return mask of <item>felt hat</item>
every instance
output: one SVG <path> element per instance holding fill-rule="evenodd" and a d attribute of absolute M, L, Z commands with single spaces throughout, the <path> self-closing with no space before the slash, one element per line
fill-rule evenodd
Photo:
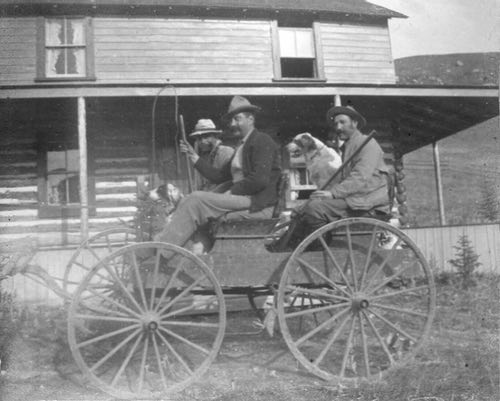
<path fill-rule="evenodd" d="M 363 128 L 366 124 L 366 119 L 351 106 L 334 106 L 328 110 L 326 116 L 328 126 L 333 126 L 334 120 L 337 115 L 346 115 L 357 121 L 358 121 L 358 128 Z"/>
<path fill-rule="evenodd" d="M 251 112 L 255 113 L 261 110 L 260 106 L 253 105 L 245 98 L 241 96 L 234 96 L 230 103 L 227 113 L 222 117 L 222 120 L 227 122 L 235 115 L 241 112 Z"/>
<path fill-rule="evenodd" d="M 210 119 L 200 119 L 195 126 L 194 131 L 188 135 L 191 137 L 195 137 L 200 136 L 207 134 L 212 134 L 217 135 L 223 132 L 221 130 L 217 130 L 215 125 L 213 121 Z"/>

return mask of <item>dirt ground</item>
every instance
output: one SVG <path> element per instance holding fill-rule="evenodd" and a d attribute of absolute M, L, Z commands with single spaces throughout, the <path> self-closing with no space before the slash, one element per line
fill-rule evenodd
<path fill-rule="evenodd" d="M 476 286 L 468 290 L 459 289 L 455 283 L 439 284 L 436 316 L 429 341 L 415 360 L 386 374 L 383 379 L 376 382 L 361 382 L 355 385 L 328 383 L 311 375 L 300 367 L 286 346 L 279 333 L 272 337 L 254 324 L 257 316 L 250 312 L 229 313 L 226 333 L 219 355 L 206 374 L 187 390 L 171 396 L 171 401 L 271 401 L 303 401 L 307 400 L 324 401 L 498 401 L 500 397 L 499 337 L 500 313 L 500 278 L 481 279 Z M 113 400 L 110 396 L 89 385 L 75 364 L 66 341 L 65 310 L 42 307 L 25 316 L 14 340 L 7 369 L 0 374 L 0 401 L 71 400 Z"/>
<path fill-rule="evenodd" d="M 231 313 L 228 322 L 228 326 L 222 347 L 215 362 L 201 379 L 184 392 L 171 396 L 171 400 L 181 401 L 194 400 L 321 400 L 332 400 L 334 396 L 339 395 L 340 388 L 327 383 L 309 374 L 299 366 L 278 334 L 272 337 L 264 330 L 255 326 L 253 322 L 257 317 L 251 312 Z M 71 353 L 63 337 L 63 325 L 35 322 L 23 328 L 14 341 L 9 367 L 2 377 L 2 401 L 37 400 L 111 400 L 111 397 L 89 385 L 73 361 Z M 63 316 L 51 316 L 52 322 L 61 320 Z"/>

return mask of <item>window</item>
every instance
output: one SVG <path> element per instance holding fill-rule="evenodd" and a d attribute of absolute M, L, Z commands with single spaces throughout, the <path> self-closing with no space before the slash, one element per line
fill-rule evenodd
<path fill-rule="evenodd" d="M 78 146 L 75 141 L 68 138 L 58 137 L 49 140 L 48 135 L 43 135 L 39 138 L 38 155 L 38 173 L 39 217 L 44 218 L 55 218 L 80 217 L 80 160 Z M 89 202 L 92 206 L 95 202 L 95 194 L 93 188 L 93 180 L 89 179 L 89 186 L 88 190 L 89 198 Z M 91 207 L 90 214 L 95 214 L 95 207 Z"/>
<path fill-rule="evenodd" d="M 38 79 L 47 80 L 68 79 L 72 80 L 93 79 L 94 72 L 93 65 L 93 43 L 91 18 L 65 18 L 40 18 L 39 25 Z"/>
<path fill-rule="evenodd" d="M 311 27 L 283 27 L 275 24 L 274 27 L 275 67 L 275 78 L 280 79 L 322 79 L 323 73 L 322 61 L 320 56 L 319 39 L 315 33 L 314 25 Z"/>

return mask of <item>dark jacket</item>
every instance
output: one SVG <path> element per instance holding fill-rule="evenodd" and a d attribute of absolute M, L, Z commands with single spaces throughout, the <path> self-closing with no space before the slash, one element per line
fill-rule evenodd
<path fill-rule="evenodd" d="M 219 184 L 229 182 L 227 187 L 233 195 L 247 195 L 251 197 L 251 203 L 250 212 L 256 212 L 270 206 L 272 206 L 278 201 L 278 182 L 281 171 L 281 167 L 279 147 L 269 136 L 254 129 L 249 135 L 243 146 L 242 153 L 242 166 L 244 179 L 237 182 L 232 182 L 231 165 L 232 160 L 220 169 L 216 169 L 204 160 L 200 159 L 196 162 L 195 167 L 200 173 L 213 182 Z"/>

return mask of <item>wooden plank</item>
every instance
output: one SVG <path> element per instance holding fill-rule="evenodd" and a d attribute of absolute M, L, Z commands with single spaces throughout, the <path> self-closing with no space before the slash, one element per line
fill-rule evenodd
<path fill-rule="evenodd" d="M 154 30 L 168 28 L 177 30 L 190 29 L 195 29 L 204 30 L 209 29 L 231 30 L 236 29 L 258 31 L 264 31 L 269 28 L 269 22 L 265 20 L 238 20 L 238 21 L 210 19 L 173 19 L 151 18 L 142 19 L 140 18 L 94 18 L 95 29 L 123 29 L 125 30 L 146 28 L 150 30 Z"/>
<path fill-rule="evenodd" d="M 203 37 L 204 32 L 206 36 L 217 37 L 238 37 L 242 38 L 247 37 L 253 40 L 258 41 L 268 38 L 270 41 L 269 25 L 262 29 L 246 29 L 246 27 L 235 25 L 230 28 L 219 28 L 211 26 L 201 27 L 197 28 L 193 27 L 183 29 L 172 26 L 166 25 L 158 29 L 154 29 L 147 25 L 140 26 L 132 24 L 130 27 L 116 28 L 95 28 L 96 37 L 117 36 L 125 36 L 134 37 L 138 36 L 161 35 L 188 37 Z"/>
<path fill-rule="evenodd" d="M 117 51 L 119 51 L 123 54 L 124 49 L 130 52 L 127 56 L 134 57 L 138 57 L 144 50 L 173 51 L 213 51 L 222 52 L 244 51 L 249 53 L 247 57 L 251 57 L 254 51 L 270 51 L 270 45 L 264 47 L 262 42 L 258 43 L 253 42 L 249 43 L 243 40 L 239 42 L 233 41 L 230 43 L 203 43 L 200 39 L 200 42 L 194 43 L 186 43 L 181 41 L 177 43 L 161 42 L 150 42 L 146 43 L 130 41 L 123 43 L 101 43 L 95 46 L 99 54 L 103 52 L 118 54 Z M 198 55 L 191 54 L 191 57 L 198 57 Z M 243 50 L 241 46 L 245 46 Z"/>
<path fill-rule="evenodd" d="M 137 71 L 142 73 L 151 72 L 169 72 L 173 71 L 184 72 L 216 72 L 227 71 L 232 72 L 243 71 L 247 71 L 249 64 L 252 64 L 252 72 L 265 72 L 269 71 L 269 63 L 253 64 L 251 62 L 245 63 L 226 63 L 221 59 L 220 64 L 218 59 L 214 59 L 211 64 L 196 63 L 195 59 L 191 60 L 187 63 L 180 59 L 176 58 L 174 63 L 162 64 L 129 64 L 119 63 L 111 65 L 107 64 L 107 65 L 98 64 L 97 69 L 100 74 L 114 72 L 118 73 L 125 72 L 132 72 Z"/>
<path fill-rule="evenodd" d="M 271 54 L 271 49 L 270 48 L 263 47 L 259 49 L 254 49 L 249 46 L 248 50 L 239 48 L 241 50 L 228 52 L 223 50 L 218 51 L 206 50 L 201 50 L 194 55 L 190 50 L 167 50 L 143 49 L 136 55 L 140 55 L 146 58 L 187 58 L 196 59 L 197 57 L 204 58 L 211 58 L 213 59 L 229 57 L 239 58 L 254 57 L 268 57 L 270 60 Z M 102 57 L 126 57 L 130 56 L 130 51 L 126 50 L 117 49 L 106 53 L 101 52 L 96 55 L 96 64 L 98 64 L 98 60 Z"/>

